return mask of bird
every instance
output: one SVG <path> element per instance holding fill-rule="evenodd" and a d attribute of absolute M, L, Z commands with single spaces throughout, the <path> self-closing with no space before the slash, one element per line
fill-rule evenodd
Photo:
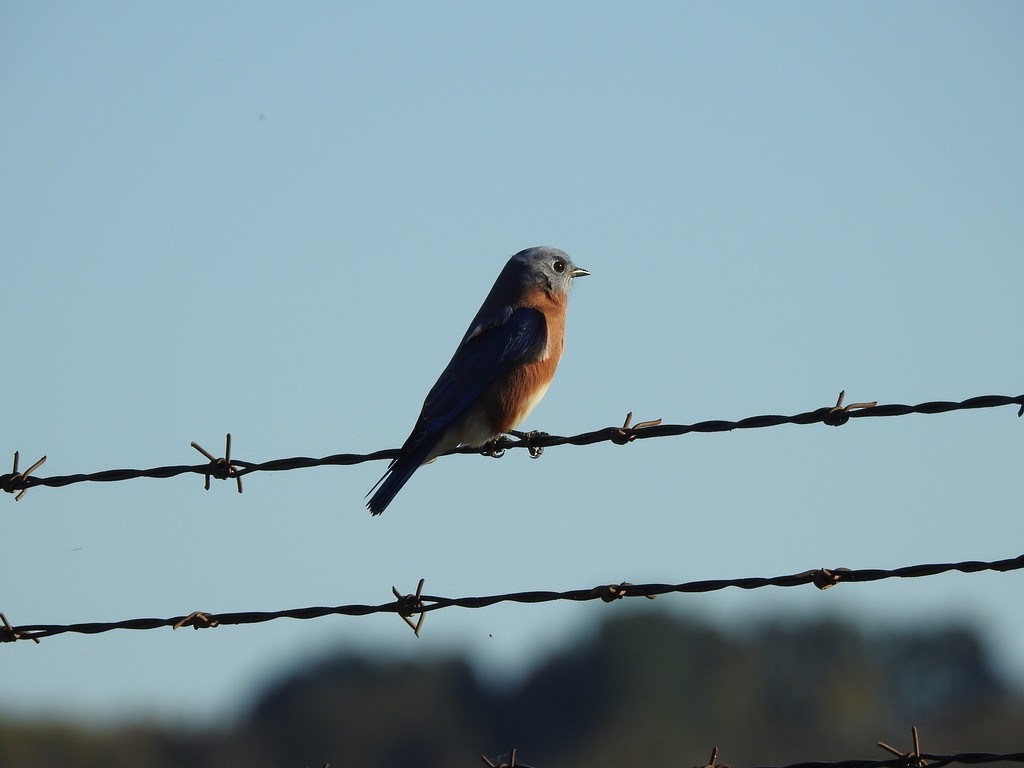
<path fill-rule="evenodd" d="M 521 250 L 508 260 L 469 326 L 450 361 L 425 398 L 419 417 L 397 456 L 368 494 L 367 507 L 374 516 L 381 514 L 419 467 L 458 445 L 482 447 L 508 433 L 524 421 L 548 389 L 563 353 L 567 303 L 573 279 L 589 275 L 589 271 L 575 265 L 565 252 L 547 245 Z"/>

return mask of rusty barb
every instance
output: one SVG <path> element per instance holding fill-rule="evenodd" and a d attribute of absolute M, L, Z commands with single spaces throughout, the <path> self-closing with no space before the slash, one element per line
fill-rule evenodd
<path fill-rule="evenodd" d="M 826 590 L 839 583 L 842 579 L 844 575 L 852 573 L 851 569 L 847 568 L 840 568 L 832 569 L 822 568 L 813 572 L 812 582 L 819 590 Z"/>
<path fill-rule="evenodd" d="M 631 427 L 633 412 L 628 412 L 624 420 L 622 427 L 617 429 L 610 437 L 611 441 L 619 445 L 624 445 L 637 440 L 637 432 L 644 429 L 660 425 L 662 422 L 662 418 L 640 422 Z"/>
<path fill-rule="evenodd" d="M 425 618 L 424 606 L 422 599 L 422 592 L 426 579 L 420 578 L 415 594 L 403 595 L 392 585 L 392 591 L 398 602 L 397 612 L 406 624 L 413 630 L 416 637 L 420 637 L 420 631 Z M 418 614 L 419 618 L 414 624 L 411 617 Z"/>
<path fill-rule="evenodd" d="M 0 611 L 0 621 L 3 625 L 0 629 L 0 643 L 14 642 L 18 640 L 26 637 L 16 630 L 9 622 L 4 614 Z M 39 638 L 28 636 L 27 638 L 32 640 L 37 644 L 41 643 Z"/>
<path fill-rule="evenodd" d="M 186 626 L 190 626 L 196 630 L 207 628 L 213 628 L 219 626 L 219 621 L 213 614 L 209 614 L 201 611 L 194 611 L 172 625 L 172 631 Z"/>
<path fill-rule="evenodd" d="M 530 768 L 530 766 L 517 762 L 517 748 L 513 747 L 508 755 L 500 755 L 493 760 L 482 754 L 481 758 L 484 764 L 490 768 Z"/>
<path fill-rule="evenodd" d="M 877 401 L 856 403 L 843 406 L 843 401 L 845 397 L 845 390 L 842 390 L 839 395 L 835 406 L 830 409 L 823 419 L 824 423 L 831 426 L 840 426 L 848 422 L 850 417 L 850 411 L 872 408 L 877 407 Z"/>
<path fill-rule="evenodd" d="M 30 474 L 45 463 L 47 456 L 43 456 L 24 472 L 19 472 L 19 461 L 20 455 L 18 451 L 15 451 L 14 456 L 12 473 L 0 475 L 0 490 L 10 493 L 15 494 L 15 501 L 20 501 L 29 488 L 23 484 Z"/>
<path fill-rule="evenodd" d="M 697 766 L 694 768 L 730 768 L 729 765 L 717 762 L 719 751 L 718 746 L 712 748 L 712 752 L 708 761 L 704 766 Z"/>
<path fill-rule="evenodd" d="M 239 493 L 243 493 L 242 477 L 236 474 L 241 467 L 231 462 L 230 456 L 231 452 L 231 434 L 227 432 L 226 437 L 225 457 L 221 458 L 215 457 L 194 441 L 189 444 L 203 455 L 210 461 L 210 466 L 205 475 L 205 490 L 209 491 L 211 477 L 222 480 L 234 477 L 237 483 L 237 489 Z"/>
<path fill-rule="evenodd" d="M 901 768 L 924 768 L 928 763 L 922 756 L 918 731 L 917 727 L 913 726 L 911 730 L 913 748 L 911 752 L 906 753 L 881 741 L 876 742 L 877 746 L 900 758 Z"/>
<path fill-rule="evenodd" d="M 593 593 L 606 603 L 610 603 L 616 600 L 631 596 L 632 592 L 630 588 L 635 587 L 635 584 L 628 582 L 622 582 L 617 585 L 612 584 L 600 585 L 593 589 Z M 650 600 L 654 600 L 657 595 L 649 594 L 643 594 L 643 596 Z"/>

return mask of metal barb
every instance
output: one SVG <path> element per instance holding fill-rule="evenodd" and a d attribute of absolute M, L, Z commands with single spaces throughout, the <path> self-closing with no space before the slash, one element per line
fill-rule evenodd
<path fill-rule="evenodd" d="M 13 628 L 4 614 L 0 611 L 0 619 L 2 621 L 4 628 L 0 636 L 0 642 L 13 642 L 19 639 L 19 635 Z"/>
<path fill-rule="evenodd" d="M 38 638 L 30 636 L 25 638 L 12 627 L 4 613 L 0 612 L 0 621 L 2 621 L 3 627 L 0 631 L 0 642 L 14 642 L 21 639 L 30 639 L 37 644 L 41 643 Z"/>
<path fill-rule="evenodd" d="M 610 439 L 618 445 L 624 445 L 637 439 L 637 432 L 646 428 L 660 425 L 662 422 L 662 418 L 640 422 L 631 427 L 633 412 L 631 411 L 627 413 L 622 426 L 614 429 Z"/>
<path fill-rule="evenodd" d="M 193 440 L 190 445 L 210 461 L 210 466 L 205 476 L 204 490 L 209 490 L 211 477 L 223 480 L 233 476 L 236 480 L 238 493 L 243 493 L 242 477 L 237 474 L 239 466 L 231 462 L 231 433 L 226 433 L 225 458 L 217 458 Z"/>
<path fill-rule="evenodd" d="M 602 601 L 609 603 L 629 596 L 628 588 L 636 585 L 632 583 L 623 581 L 616 585 L 612 584 L 602 585 L 594 588 L 593 592 L 600 597 Z M 654 600 L 657 595 L 647 594 L 641 595 L 650 600 Z"/>
<path fill-rule="evenodd" d="M 211 628 L 219 626 L 219 622 L 214 615 L 200 611 L 194 611 L 172 625 L 172 630 L 176 630 L 185 626 L 192 626 L 193 629 L 198 630 L 204 628 Z"/>
<path fill-rule="evenodd" d="M 20 452 L 15 451 L 12 472 L 9 474 L 0 476 L 0 489 L 13 494 L 18 491 L 15 496 L 15 501 L 20 501 L 28 490 L 27 486 L 19 488 L 27 479 L 29 475 L 45 463 L 47 456 L 43 456 L 24 472 L 19 472 L 19 468 Z"/>
<path fill-rule="evenodd" d="M 648 420 L 638 423 L 633 427 L 634 431 L 645 429 L 651 427 L 657 426 L 661 424 L 663 420 L 659 417 L 658 419 Z"/>
<path fill-rule="evenodd" d="M 850 568 L 842 568 L 832 569 L 822 568 L 813 572 L 812 583 L 819 589 L 823 591 L 832 587 L 839 583 L 844 575 L 850 572 Z"/>
<path fill-rule="evenodd" d="M 528 768 L 525 766 L 520 766 L 517 762 L 517 748 L 513 747 L 509 755 L 509 762 L 503 762 L 503 755 L 496 758 L 497 762 L 493 761 L 485 755 L 481 755 L 482 762 L 490 768 Z"/>
<path fill-rule="evenodd" d="M 392 585 L 392 591 L 398 602 L 398 614 L 403 620 L 414 632 L 415 636 L 419 638 L 421 628 L 425 619 L 424 607 L 422 601 L 422 592 L 426 579 L 421 578 L 413 595 L 403 595 Z M 411 620 L 411 616 L 418 614 L 419 618 L 414 624 Z"/>
<path fill-rule="evenodd" d="M 927 765 L 927 761 L 921 757 L 922 755 L 918 730 L 916 726 L 912 726 L 911 732 L 913 745 L 912 752 L 906 753 L 884 742 L 880 741 L 876 742 L 877 746 L 900 758 L 901 766 L 907 766 L 907 768 L 923 768 Z"/>
<path fill-rule="evenodd" d="M 709 760 L 704 766 L 699 766 L 695 768 L 730 768 L 726 765 L 717 763 L 717 761 L 719 750 L 716 745 L 712 750 Z"/>
<path fill-rule="evenodd" d="M 878 401 L 854 403 L 844 406 L 845 390 L 842 390 L 839 394 L 835 406 L 829 409 L 823 419 L 824 423 L 831 426 L 840 426 L 848 422 L 850 411 L 876 407 Z"/>

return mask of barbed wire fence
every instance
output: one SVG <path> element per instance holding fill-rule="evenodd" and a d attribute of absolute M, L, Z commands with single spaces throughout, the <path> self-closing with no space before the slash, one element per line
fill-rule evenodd
<path fill-rule="evenodd" d="M 891 570 L 877 569 L 820 568 L 778 577 L 746 577 L 667 584 L 634 584 L 623 582 L 567 591 L 532 591 L 473 597 L 424 596 L 422 579 L 414 593 L 404 594 L 393 586 L 394 602 L 305 607 L 274 611 L 245 611 L 215 614 L 202 611 L 166 618 L 137 618 L 108 622 L 14 625 L 0 612 L 0 642 L 40 639 L 66 633 L 98 634 L 118 629 L 149 630 L 163 627 L 199 629 L 224 625 L 258 624 L 282 618 L 306 620 L 332 615 L 365 616 L 380 613 L 398 613 L 418 635 L 427 613 L 449 607 L 482 608 L 505 602 L 534 604 L 562 600 L 577 602 L 600 599 L 607 602 L 626 597 L 644 596 L 651 599 L 660 594 L 710 592 L 731 587 L 750 590 L 769 586 L 788 587 L 812 584 L 823 590 L 841 582 L 860 583 L 891 578 L 926 577 L 948 572 L 1010 571 L 1024 568 L 1024 555 L 992 562 L 968 561 L 957 563 L 911 565 Z M 533 432 L 514 439 L 502 438 L 484 452 L 498 457 L 511 448 L 527 448 L 535 458 L 547 447 L 611 442 L 622 445 L 641 439 L 778 426 L 784 424 L 841 426 L 853 418 L 902 416 L 914 413 L 930 414 L 1018 405 L 1018 417 L 1024 414 L 1024 396 L 985 395 L 960 401 L 930 401 L 914 405 L 863 402 L 844 405 L 845 391 L 840 393 L 836 404 L 791 416 L 761 415 L 735 421 L 715 420 L 686 424 L 665 424 L 659 419 L 632 424 L 632 413 L 627 414 L 622 427 L 609 427 L 568 437 Z M 282 471 L 326 465 L 350 465 L 396 457 L 398 449 L 388 449 L 366 454 L 337 454 L 321 458 L 295 457 L 257 463 L 231 458 L 231 434 L 227 435 L 224 457 L 216 457 L 193 441 L 192 445 L 208 459 L 208 464 L 167 466 L 148 469 L 118 469 L 89 473 L 44 477 L 31 474 L 47 460 L 44 456 L 23 472 L 19 470 L 19 453 L 15 451 L 13 471 L 0 476 L 0 488 L 20 499 L 33 487 L 62 487 L 82 482 L 115 482 L 143 477 L 164 479 L 190 473 L 203 475 L 208 490 L 211 478 L 235 480 L 241 493 L 243 475 L 259 471 Z M 479 453 L 481 449 L 461 447 L 447 453 Z"/>
<path fill-rule="evenodd" d="M 392 585 L 394 600 L 378 604 L 358 604 L 252 612 L 210 613 L 199 611 L 167 618 L 139 618 L 108 622 L 12 625 L 0 612 L 0 642 L 33 641 L 62 634 L 95 635 L 119 629 L 148 630 L 167 627 L 203 629 L 226 625 L 260 624 L 283 618 L 306 620 L 334 615 L 363 616 L 394 612 L 419 636 L 427 613 L 453 607 L 479 609 L 502 603 L 536 604 L 557 601 L 581 602 L 599 600 L 608 603 L 628 597 L 654 599 L 657 595 L 704 593 L 730 588 L 751 589 L 813 585 L 822 591 L 841 583 L 867 583 L 886 579 L 928 577 L 946 573 L 1007 572 L 1024 569 L 1024 554 L 1003 560 L 913 565 L 892 569 L 817 568 L 777 577 L 744 577 L 665 584 L 613 583 L 566 591 L 533 591 L 470 597 L 448 597 L 423 594 L 425 580 L 420 580 L 414 593 L 404 594 Z M 502 438 L 486 448 L 485 455 L 500 456 L 508 449 L 525 448 L 536 458 L 547 447 L 611 442 L 622 445 L 641 439 L 778 426 L 784 424 L 841 426 L 853 418 L 889 417 L 913 414 L 932 414 L 1015 405 L 1019 406 L 1017 417 L 1024 415 L 1024 396 L 985 395 L 960 401 L 929 401 L 915 405 L 863 403 L 843 404 L 845 392 L 840 393 L 837 404 L 790 416 L 760 415 L 735 421 L 715 420 L 686 424 L 663 424 L 660 418 L 633 424 L 630 412 L 621 427 L 608 427 L 568 437 L 532 432 L 514 439 Z M 19 469 L 19 452 L 15 452 L 12 472 L 0 476 L 0 488 L 19 500 L 33 487 L 62 487 L 82 482 L 115 482 L 144 477 L 164 479 L 190 473 L 204 475 L 207 490 L 212 478 L 235 480 L 239 494 L 243 491 L 242 476 L 256 471 L 272 472 L 324 466 L 352 465 L 375 460 L 390 460 L 399 454 L 396 448 L 364 454 L 337 454 L 320 458 L 294 457 L 255 463 L 231 458 L 231 434 L 227 434 L 224 457 L 216 457 L 193 441 L 192 446 L 208 460 L 207 464 L 166 466 L 147 469 L 120 469 L 47 477 L 32 474 L 47 460 L 45 455 L 24 471 Z M 940 768 L 953 764 L 975 765 L 1000 762 L 1024 762 L 1024 753 L 964 753 L 940 755 L 921 752 L 916 728 L 912 730 L 914 749 L 905 753 L 880 741 L 877 745 L 897 756 L 892 759 L 797 763 L 784 768 Z M 511 750 L 509 762 L 480 757 L 489 768 L 531 768 L 517 761 L 516 749 Z M 717 762 L 717 747 L 704 768 L 730 768 Z M 480 449 L 462 447 L 447 453 L 481 453 Z"/>
<path fill-rule="evenodd" d="M 1005 762 L 1024 763 L 1024 752 L 999 753 L 974 752 L 950 754 L 932 754 L 921 751 L 918 729 L 914 726 L 911 730 L 913 748 L 906 753 L 882 741 L 875 742 L 877 746 L 894 755 L 893 759 L 877 760 L 858 759 L 837 761 L 807 761 L 780 767 L 775 766 L 747 767 L 752 768 L 926 768 L 943 768 L 951 764 L 978 765 Z M 518 748 L 513 748 L 510 753 L 491 758 L 481 754 L 482 763 L 489 768 L 537 768 L 518 761 Z M 732 768 L 726 764 L 717 762 L 719 751 L 715 746 L 707 764 L 694 768 Z M 329 764 L 323 768 L 330 768 Z"/>
<path fill-rule="evenodd" d="M 506 449 L 525 448 L 536 458 L 548 447 L 567 445 L 582 446 L 605 442 L 623 445 L 639 440 L 681 435 L 773 427 L 788 424 L 800 425 L 821 424 L 840 427 L 851 419 L 902 416 L 912 414 L 940 414 L 952 411 L 993 408 L 1011 405 L 1019 405 L 1018 417 L 1024 414 L 1024 396 L 985 395 L 958 401 L 931 401 L 912 405 L 894 404 L 878 405 L 875 401 L 843 405 L 845 391 L 840 393 L 836 404 L 789 416 L 767 414 L 737 420 L 711 420 L 688 424 L 664 424 L 660 418 L 632 424 L 632 413 L 628 413 L 621 427 L 607 427 L 571 436 L 561 436 L 538 432 L 526 433 L 517 439 L 504 437 L 486 448 L 486 455 L 500 457 Z M 321 458 L 295 457 L 256 462 L 231 457 L 231 433 L 226 438 L 225 456 L 216 457 L 194 441 L 191 445 L 208 459 L 206 464 L 165 466 L 146 469 L 114 469 L 97 472 L 45 477 L 32 474 L 47 461 L 45 455 L 24 471 L 19 470 L 20 456 L 16 450 L 12 472 L 0 475 L 0 489 L 20 500 L 29 489 L 39 487 L 61 487 L 84 482 L 116 482 L 139 478 L 166 479 L 189 473 L 203 475 L 208 490 L 211 478 L 235 480 L 239 493 L 243 490 L 242 477 L 255 472 L 278 472 L 324 466 L 350 466 L 370 461 L 394 459 L 399 453 L 399 449 L 385 449 L 365 454 L 347 453 L 330 455 Z M 479 448 L 459 447 L 442 455 L 481 453 Z"/>
<path fill-rule="evenodd" d="M 176 629 L 188 626 L 198 629 L 229 625 L 253 625 L 284 618 L 308 620 L 334 615 L 359 617 L 382 613 L 398 613 L 418 636 L 427 613 L 454 607 L 481 609 L 501 603 L 537 604 L 559 601 L 580 602 L 600 600 L 607 603 L 630 597 L 653 599 L 658 595 L 707 593 L 732 588 L 750 590 L 768 587 L 792 587 L 812 585 L 823 591 L 840 583 L 866 583 L 888 579 L 929 577 L 951 572 L 971 574 L 987 571 L 1004 572 L 1024 569 L 1024 554 L 1002 560 L 912 565 L 889 570 L 881 569 L 818 568 L 776 577 L 747 577 L 694 581 L 672 584 L 657 583 L 639 584 L 623 582 L 565 591 L 531 591 L 470 597 L 448 597 L 423 594 L 425 580 L 421 579 L 414 593 L 404 594 L 392 586 L 395 600 L 379 604 L 353 604 L 328 607 L 319 606 L 273 611 L 210 613 L 202 611 L 166 618 L 138 618 L 119 621 L 66 624 L 41 624 L 13 626 L 1 612 L 0 642 L 40 639 L 67 633 L 94 635 L 118 629 L 147 630 L 169 627 Z"/>

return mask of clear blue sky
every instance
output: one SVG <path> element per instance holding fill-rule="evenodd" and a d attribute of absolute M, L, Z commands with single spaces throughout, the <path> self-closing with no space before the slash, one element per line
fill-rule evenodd
<path fill-rule="evenodd" d="M 49 457 L 41 475 L 196 462 L 192 439 L 219 453 L 227 430 L 244 460 L 367 451 L 400 445 L 433 383 L 506 258 L 527 245 L 555 244 L 594 274 L 575 285 L 562 369 L 527 426 L 565 435 L 619 423 L 627 412 L 677 423 L 816 409 L 846 389 L 849 399 L 908 402 L 1024 392 L 1020 349 L 1024 191 L 1024 6 L 1018 3 L 438 3 L 37 3 L 7 4 L 0 13 L 0 243 L 3 256 L 4 414 L 0 452 Z M 453 456 L 419 472 L 381 519 L 371 519 L 362 504 L 383 463 L 250 476 L 241 497 L 225 482 L 204 493 L 200 477 L 34 489 L 19 503 L 0 497 L 5 579 L 0 608 L 17 625 L 388 601 L 391 586 L 451 595 L 789 573 L 817 566 L 877 567 L 1014 556 L 1024 551 L 1020 472 L 1024 423 L 1008 408 L 646 441 L 548 450 L 538 462 L 515 450 L 499 461 Z M 507 676 L 628 606 L 597 604 L 439 611 L 417 641 L 395 616 L 276 622 L 258 627 L 67 636 L 0 647 L 0 712 L 198 720 L 230 716 L 273 677 L 335 648 L 381 649 L 415 658 L 465 649 L 492 675 Z M 970 621 L 1016 674 L 1024 679 L 1024 578 L 991 574 L 812 589 L 670 597 L 641 605 L 738 623 L 768 616 L 852 615 L 864 623 Z"/>

